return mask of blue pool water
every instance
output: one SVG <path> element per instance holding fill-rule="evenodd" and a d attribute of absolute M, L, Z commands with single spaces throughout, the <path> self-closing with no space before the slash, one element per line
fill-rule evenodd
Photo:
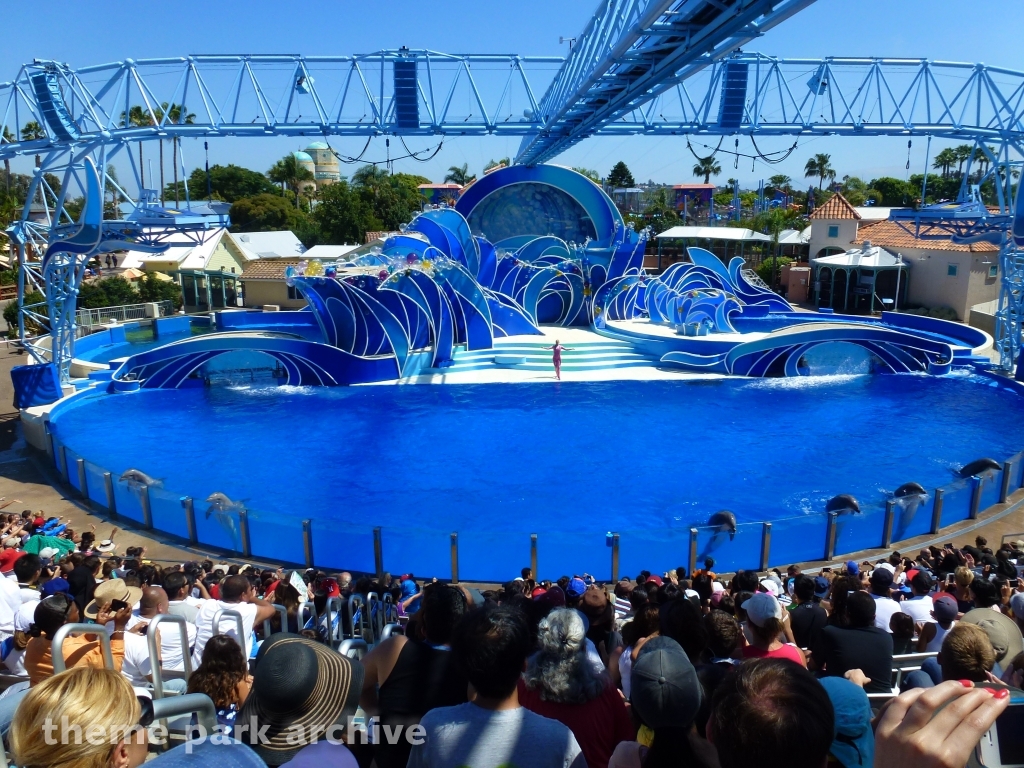
<path fill-rule="evenodd" d="M 1024 446 L 1024 398 L 970 379 L 905 375 L 745 381 L 572 383 L 544 385 L 383 386 L 342 388 L 210 388 L 98 397 L 56 418 L 58 438 L 79 454 L 118 473 L 132 466 L 163 480 L 164 486 L 199 498 L 220 490 L 232 498 L 247 498 L 251 508 L 283 515 L 354 515 L 380 522 L 402 517 L 452 530 L 476 526 L 513 530 L 550 524 L 553 516 L 570 528 L 573 514 L 602 528 L 657 528 L 702 522 L 718 508 L 732 508 L 740 520 L 760 520 L 818 511 L 836 493 L 853 493 L 865 503 L 882 501 L 883 494 L 910 480 L 932 488 L 950 482 L 952 469 L 983 455 L 1004 459 Z"/>

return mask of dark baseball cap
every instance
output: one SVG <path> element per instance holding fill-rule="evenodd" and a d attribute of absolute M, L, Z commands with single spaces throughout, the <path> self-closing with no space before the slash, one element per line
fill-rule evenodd
<path fill-rule="evenodd" d="M 672 727 L 687 727 L 692 724 L 702 703 L 703 693 L 694 668 L 682 647 L 674 639 L 658 636 L 643 645 L 631 673 L 631 703 L 643 723 L 653 729 Z"/>

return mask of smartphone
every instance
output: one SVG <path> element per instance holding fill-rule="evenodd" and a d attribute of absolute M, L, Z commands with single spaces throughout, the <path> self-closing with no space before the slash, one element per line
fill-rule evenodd
<path fill-rule="evenodd" d="M 981 739 L 976 749 L 976 754 L 981 765 L 987 768 L 1024 766 L 1024 696 L 1017 694 L 1011 698 L 1011 703 L 986 734 Z"/>
<path fill-rule="evenodd" d="M 832 568 L 830 567 L 823 567 L 821 570 L 822 573 L 830 573 L 832 572 Z"/>
<path fill-rule="evenodd" d="M 128 605 L 126 602 L 119 600 L 115 599 L 111 601 L 111 610 L 116 613 L 128 607 Z"/>

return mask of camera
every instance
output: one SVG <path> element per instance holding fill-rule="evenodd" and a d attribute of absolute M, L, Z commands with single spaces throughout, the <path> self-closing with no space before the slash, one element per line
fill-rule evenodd
<path fill-rule="evenodd" d="M 1011 697 L 1011 703 L 999 717 L 987 733 L 983 735 L 976 749 L 977 760 L 987 768 L 1024 766 L 1024 696 L 1016 694 Z"/>

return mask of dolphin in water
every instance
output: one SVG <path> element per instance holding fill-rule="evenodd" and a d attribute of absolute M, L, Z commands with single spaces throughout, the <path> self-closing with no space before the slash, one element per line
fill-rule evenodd
<path fill-rule="evenodd" d="M 162 481 L 151 477 L 139 470 L 132 468 L 125 471 L 120 477 L 120 481 L 126 483 L 132 491 L 137 491 L 145 487 L 162 485 Z"/>
<path fill-rule="evenodd" d="M 734 539 L 737 531 L 737 526 L 735 514 L 727 510 L 720 510 L 709 517 L 707 525 L 715 531 L 700 556 L 702 560 L 707 559 L 711 553 L 723 545 L 727 536 L 730 541 Z"/>
<path fill-rule="evenodd" d="M 968 478 L 974 476 L 989 478 L 996 472 L 1002 470 L 1002 464 L 991 458 L 982 458 L 971 462 L 961 468 L 957 473 L 960 478 Z"/>
<path fill-rule="evenodd" d="M 210 506 L 206 511 L 205 516 L 208 520 L 212 515 L 230 537 L 236 549 L 241 549 L 239 533 L 235 521 L 235 516 L 245 509 L 243 501 L 233 501 L 225 494 L 221 492 L 214 492 L 205 500 Z"/>
<path fill-rule="evenodd" d="M 840 494 L 830 499 L 826 505 L 826 512 L 835 512 L 839 515 L 856 514 L 861 514 L 860 505 L 856 498 L 849 494 Z"/>
<path fill-rule="evenodd" d="M 900 515 L 896 532 L 896 540 L 902 539 L 907 531 L 920 507 L 928 500 L 929 495 L 923 486 L 915 482 L 908 482 L 897 488 L 893 494 L 895 503 L 900 509 Z"/>

